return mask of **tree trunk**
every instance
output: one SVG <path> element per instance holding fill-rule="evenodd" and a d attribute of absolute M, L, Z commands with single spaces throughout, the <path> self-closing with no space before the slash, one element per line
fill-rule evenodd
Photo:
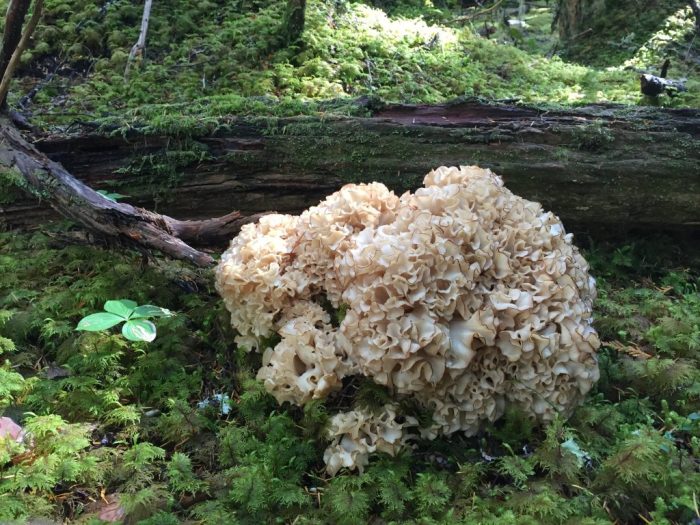
<path fill-rule="evenodd" d="M 580 47 L 581 58 L 592 58 L 589 47 L 595 47 L 599 52 L 606 47 L 615 52 L 613 43 L 623 37 L 631 39 L 634 44 L 641 45 L 662 27 L 665 19 L 682 8 L 684 4 L 689 2 L 692 9 L 699 4 L 697 0 L 559 0 L 553 25 L 558 31 L 559 37 L 565 49 Z M 647 16 L 651 12 L 653 17 Z"/>
<path fill-rule="evenodd" d="M 695 24 L 696 32 L 700 35 L 700 0 L 688 0 L 692 11 L 695 18 Z"/>
<path fill-rule="evenodd" d="M 35 0 L 34 5 L 33 13 L 31 18 L 23 32 L 20 39 L 12 53 L 9 61 L 1 78 L 0 85 L 0 102 L 6 103 L 7 96 L 13 75 L 19 65 L 23 51 L 27 48 L 30 39 L 42 15 L 43 4 L 43 0 Z M 13 32 L 11 29 L 9 32 Z"/>
<path fill-rule="evenodd" d="M 32 0 L 12 0 L 7 11 L 5 21 L 5 30 L 3 34 L 2 45 L 0 52 L 0 79 L 4 78 L 10 60 L 21 39 L 24 22 Z M 0 101 L 0 110 L 6 109 L 6 95 Z"/>
<path fill-rule="evenodd" d="M 476 164 L 490 168 L 503 177 L 509 189 L 522 196 L 539 202 L 559 215 L 572 230 L 579 232 L 634 228 L 683 229 L 700 227 L 700 111 L 597 106 L 558 112 L 511 106 L 492 106 L 470 101 L 440 106 L 383 106 L 370 118 L 335 117 L 257 118 L 229 118 L 215 134 L 194 138 L 198 151 L 206 151 L 206 159 L 181 168 L 168 180 L 148 169 L 154 158 L 173 148 L 173 138 L 133 134 L 126 138 L 86 134 L 76 137 L 53 137 L 38 144 L 43 152 L 59 161 L 90 186 L 127 193 L 131 202 L 175 216 L 200 219 L 223 214 L 235 208 L 245 215 L 272 209 L 282 212 L 299 212 L 349 182 L 380 181 L 399 192 L 420 186 L 424 173 L 440 165 Z M 36 224 L 49 218 L 42 201 L 17 200 L 0 210 L 0 220 L 16 225 Z"/>
<path fill-rule="evenodd" d="M 305 21 L 306 0 L 287 0 L 286 11 L 281 31 L 282 39 L 282 43 L 284 47 L 288 47 L 298 43 L 300 40 L 304 29 Z"/>

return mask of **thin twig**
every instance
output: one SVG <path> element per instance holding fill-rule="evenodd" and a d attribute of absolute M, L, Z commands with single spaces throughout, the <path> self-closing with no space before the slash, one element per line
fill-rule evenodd
<path fill-rule="evenodd" d="M 460 22 L 467 22 L 473 19 L 480 17 L 489 13 L 496 9 L 502 4 L 504 0 L 499 0 L 489 8 L 471 15 L 467 15 L 455 18 L 454 20 Z"/>
<path fill-rule="evenodd" d="M 688 60 L 696 38 L 700 32 L 695 32 L 686 52 L 684 59 L 684 62 Z"/>
<path fill-rule="evenodd" d="M 139 37 L 136 43 L 131 50 L 127 62 L 124 75 L 125 82 L 128 81 L 131 66 L 137 55 L 139 54 L 143 55 L 145 51 L 147 34 L 149 25 L 150 15 L 152 4 L 152 0 L 145 0 Z"/>
<path fill-rule="evenodd" d="M 579 33 L 568 39 L 569 43 L 570 42 L 579 38 L 592 32 L 594 30 L 591 28 L 589 28 Z"/>

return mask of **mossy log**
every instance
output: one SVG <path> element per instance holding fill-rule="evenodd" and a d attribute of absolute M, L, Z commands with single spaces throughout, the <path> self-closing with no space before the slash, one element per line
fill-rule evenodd
<path fill-rule="evenodd" d="M 700 111 L 601 106 L 559 111 L 465 101 L 453 104 L 434 106 L 386 105 L 374 110 L 371 117 L 230 117 L 218 124 L 214 133 L 201 133 L 184 139 L 131 132 L 125 137 L 83 133 L 76 136 L 50 137 L 38 141 L 35 146 L 90 186 L 129 195 L 128 202 L 174 216 L 195 219 L 218 216 L 236 209 L 247 215 L 264 211 L 298 212 L 349 182 L 381 181 L 398 192 L 420 186 L 424 173 L 439 165 L 479 164 L 502 175 L 509 189 L 556 212 L 573 231 L 601 231 L 640 228 L 663 230 L 695 229 L 700 225 Z M 0 206 L 0 220 L 11 225 L 36 224 L 50 218 L 50 210 L 40 200 L 23 198 Z M 168 170 L 167 161 L 185 150 L 198 159 L 186 165 L 175 164 Z"/>
<path fill-rule="evenodd" d="M 224 240 L 238 233 L 243 224 L 258 219 L 255 215 L 243 218 L 237 210 L 224 216 L 197 221 L 179 220 L 125 203 L 119 203 L 100 194 L 76 178 L 59 163 L 51 160 L 29 143 L 14 126 L 5 119 L 0 118 L 0 174 L 62 215 L 100 235 L 116 239 L 127 245 L 146 250 L 155 249 L 175 258 L 186 260 L 198 266 L 209 266 L 215 262 L 209 254 L 196 250 L 193 246 Z"/>

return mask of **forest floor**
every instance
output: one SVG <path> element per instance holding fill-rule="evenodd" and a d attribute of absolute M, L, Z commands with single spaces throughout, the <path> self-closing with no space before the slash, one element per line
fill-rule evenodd
<path fill-rule="evenodd" d="M 322 459 L 327 409 L 321 403 L 280 408 L 254 378 L 259 361 L 235 348 L 228 315 L 213 288 L 212 272 L 123 250 L 76 245 L 63 235 L 72 226 L 59 224 L 40 232 L 0 232 L 0 406 L 1 426 L 32 436 L 23 443 L 0 437 L 0 523 L 26 523 L 30 516 L 97 524 L 102 519 L 157 525 L 182 523 L 493 524 L 696 524 L 700 519 L 700 255 L 692 241 L 653 237 L 609 244 L 579 238 L 599 285 L 594 322 L 604 344 L 599 353 L 601 380 L 572 418 L 537 427 L 512 411 L 482 435 L 421 442 L 397 458 L 378 455 L 363 473 L 326 477 Z M 500 15 L 480 16 L 481 9 L 437 8 L 422 2 L 354 3 L 310 0 L 303 48 L 277 49 L 274 45 L 284 3 L 268 0 L 155 2 L 146 56 L 124 81 L 126 57 L 138 34 L 142 5 L 131 1 L 47 0 L 47 12 L 12 90 L 11 106 L 22 108 L 36 126 L 62 133 L 78 122 L 118 125 L 120 132 L 139 122 L 172 134 L 230 114 L 285 114 L 358 111 L 342 101 L 368 95 L 391 101 L 436 103 L 464 96 L 553 106 L 598 103 L 692 107 L 700 106 L 700 37 L 693 36 L 691 12 L 679 1 L 658 2 L 658 9 L 634 14 L 635 31 L 623 31 L 620 11 L 607 20 L 606 41 L 582 38 L 565 57 L 549 30 L 554 12 L 544 1 L 525 15 L 526 30 L 504 27 Z M 116 298 L 172 309 L 174 316 L 157 320 L 158 337 L 151 343 L 129 342 L 114 330 L 94 333 L 75 332 L 78 321 Z M 687 77 L 688 93 L 651 100 L 639 96 L 639 72 L 657 72 L 666 57 L 672 58 L 671 77 Z M 371 385 L 362 384 L 356 397 L 358 403 L 381 403 Z"/>
<path fill-rule="evenodd" d="M 558 420 L 540 429 L 514 411 L 475 439 L 460 436 L 417 443 L 415 449 L 394 458 L 379 454 L 361 475 L 350 473 L 328 478 L 322 460 L 326 408 L 319 402 L 302 409 L 278 406 L 253 379 L 260 358 L 236 351 L 227 313 L 212 287 L 211 273 L 158 259 L 145 264 L 139 254 L 67 244 L 58 229 L 44 233 L 0 234 L 0 352 L 5 363 L 0 369 L 0 410 L 33 436 L 30 443 L 18 444 L 6 439 L 0 447 L 0 523 L 24 523 L 29 515 L 94 523 L 126 513 L 130 523 L 173 524 L 182 522 L 227 523 L 372 523 L 557 524 L 652 523 L 686 525 L 698 519 L 700 472 L 700 254 L 667 239 L 642 239 L 635 244 L 591 246 L 584 252 L 599 283 L 594 323 L 604 344 L 599 353 L 601 381 L 569 421 Z M 151 343 L 131 343 L 114 330 L 92 333 L 74 331 L 81 317 L 101 310 L 108 299 L 129 299 L 172 309 L 176 316 L 157 320 L 158 337 Z M 354 400 L 364 406 L 383 405 L 383 397 L 369 384 L 362 384 Z"/>
<path fill-rule="evenodd" d="M 25 55 L 12 102 L 24 106 L 35 124 L 53 125 L 112 118 L 147 121 L 169 113 L 214 117 L 233 114 L 275 112 L 288 114 L 321 111 L 316 101 L 373 96 L 389 101 L 434 103 L 465 97 L 554 105 L 617 103 L 683 107 L 700 105 L 700 39 L 693 33 L 693 17 L 685 2 L 678 0 L 658 2 L 655 9 L 628 10 L 614 7 L 594 28 L 595 39 L 582 35 L 565 56 L 551 31 L 553 9 L 548 2 L 530 2 L 534 6 L 523 18 L 524 28 L 507 27 L 503 19 L 517 16 L 510 10 L 461 9 L 446 3 L 442 9 L 417 0 L 362 3 L 309 1 L 302 46 L 282 49 L 276 41 L 284 3 L 260 0 L 154 3 L 145 57 L 134 64 L 127 82 L 124 77 L 127 56 L 138 35 L 141 7 L 132 2 L 81 0 L 67 3 L 56 0 L 47 2 L 47 12 L 35 35 L 33 47 Z M 639 73 L 658 73 L 665 58 L 671 59 L 670 78 L 687 78 L 688 93 L 646 100 L 639 92 Z"/>

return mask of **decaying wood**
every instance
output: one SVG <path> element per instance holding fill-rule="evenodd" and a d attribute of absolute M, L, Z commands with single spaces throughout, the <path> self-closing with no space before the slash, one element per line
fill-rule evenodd
<path fill-rule="evenodd" d="M 663 64 L 659 76 L 648 74 L 642 74 L 640 77 L 640 88 L 643 95 L 655 97 L 665 93 L 670 96 L 673 96 L 680 92 L 686 91 L 685 81 L 666 78 L 671 61 L 667 58 Z"/>
<path fill-rule="evenodd" d="M 642 74 L 640 77 L 640 89 L 642 93 L 647 96 L 656 97 L 664 93 L 670 96 L 674 96 L 679 93 L 686 91 L 685 81 L 680 80 L 668 79 L 649 74 Z"/>
<path fill-rule="evenodd" d="M 258 213 L 246 216 L 243 216 L 240 211 L 235 211 L 223 216 L 209 219 L 199 220 L 175 220 L 166 216 L 166 221 L 171 230 L 173 235 L 183 241 L 195 246 L 208 246 L 216 244 L 226 243 L 238 233 L 243 225 L 255 222 L 269 212 Z"/>
<path fill-rule="evenodd" d="M 483 104 L 475 100 L 436 106 L 372 105 L 373 117 L 224 118 L 214 133 L 193 137 L 198 148 L 207 158 L 173 170 L 180 173 L 168 181 L 148 170 L 152 158 L 179 147 L 172 137 L 141 134 L 136 130 L 125 137 L 100 135 L 89 129 L 75 136 L 58 136 L 42 140 L 36 146 L 90 186 L 128 194 L 130 202 L 175 217 L 200 219 L 227 214 L 232 208 L 249 215 L 272 209 L 296 214 L 349 182 L 381 181 L 397 192 L 419 187 L 425 173 L 438 165 L 476 164 L 493 169 L 513 192 L 541 203 L 559 215 L 571 231 L 600 234 L 624 229 L 686 230 L 700 227 L 700 111 L 628 107 L 595 106 L 567 111 L 551 111 L 519 106 Z M 10 225 L 36 225 L 51 217 L 42 201 L 23 199 L 1 207 L 0 220 Z"/>
<path fill-rule="evenodd" d="M 155 249 L 175 258 L 187 260 L 199 266 L 208 266 L 214 262 L 211 256 L 191 247 L 187 243 L 200 244 L 219 239 L 223 236 L 229 238 L 235 235 L 240 227 L 251 220 L 235 212 L 219 218 L 200 221 L 181 221 L 127 204 L 111 201 L 76 179 L 60 164 L 51 160 L 26 141 L 18 131 L 5 120 L 0 120 L 0 166 L 6 170 L 16 170 L 23 180 L 23 186 L 59 213 L 96 232 L 121 239 L 129 244 L 148 249 Z"/>
<path fill-rule="evenodd" d="M 16 169 L 22 188 L 38 197 L 62 215 L 95 232 L 122 240 L 128 244 L 147 249 L 155 249 L 175 258 L 187 260 L 199 266 L 210 266 L 214 261 L 211 256 L 192 247 L 186 243 L 200 244 L 234 236 L 242 225 L 256 218 L 243 218 L 239 212 L 232 212 L 222 217 L 197 221 L 181 221 L 106 198 L 75 178 L 60 164 L 48 158 L 25 139 L 9 120 L 3 117 L 0 121 L 0 166 L 6 174 Z M 18 40 L 16 40 L 29 7 L 29 1 L 14 0 L 9 6 L 3 38 L 3 53 L 0 57 L 2 72 L 0 83 L 0 107 L 4 104 L 14 72 L 41 17 L 44 0 L 35 0 L 32 17 Z M 124 76 L 128 76 L 129 66 L 137 53 L 144 53 L 152 0 L 145 0 L 144 10 L 139 38 L 131 52 Z M 11 52 L 11 56 L 6 65 L 4 60 Z"/>

